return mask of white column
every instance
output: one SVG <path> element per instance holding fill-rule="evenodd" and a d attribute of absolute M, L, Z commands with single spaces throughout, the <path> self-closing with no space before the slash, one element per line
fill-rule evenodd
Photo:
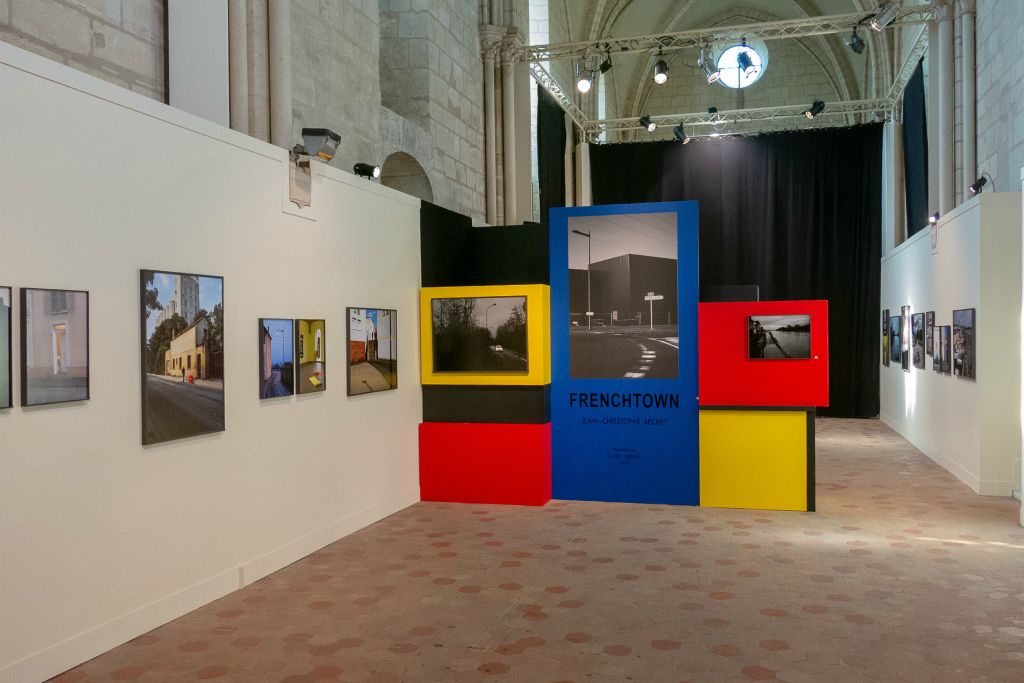
<path fill-rule="evenodd" d="M 292 91 L 290 21 L 291 3 L 277 0 L 268 3 L 268 35 L 270 91 L 270 122 L 271 142 L 276 145 L 290 149 L 294 143 L 292 131 Z"/>
<path fill-rule="evenodd" d="M 269 80 L 267 12 L 267 0 L 246 0 L 249 18 L 247 40 L 249 52 L 250 95 L 249 112 L 250 132 L 252 136 L 264 141 L 270 141 Z"/>
<path fill-rule="evenodd" d="M 486 219 L 489 224 L 493 225 L 497 224 L 496 177 L 496 133 L 495 92 L 494 73 L 495 69 L 494 52 L 492 46 L 487 46 L 484 53 L 485 135 L 485 185 Z"/>
<path fill-rule="evenodd" d="M 592 206 L 591 181 L 591 174 L 589 152 L 589 144 L 584 142 L 576 146 L 576 206 Z"/>
<path fill-rule="evenodd" d="M 938 29 L 939 82 L 939 128 L 938 153 L 939 187 L 939 212 L 944 215 L 955 207 L 954 117 L 954 32 L 952 6 L 947 3 L 937 5 Z"/>
<path fill-rule="evenodd" d="M 564 154 L 564 182 L 565 206 L 570 207 L 575 205 L 574 199 L 575 181 L 574 157 L 573 152 L 575 147 L 574 140 L 574 123 L 572 117 L 566 112 L 564 116 L 566 136 L 566 140 Z M 542 222 L 546 221 L 548 217 L 542 217 Z"/>
<path fill-rule="evenodd" d="M 229 0 L 228 15 L 229 65 L 230 121 L 231 128 L 242 133 L 249 134 L 249 89 L 248 66 L 247 17 L 246 0 Z"/>
<path fill-rule="evenodd" d="M 962 70 L 963 136 L 963 172 L 961 182 L 965 199 L 970 197 L 969 187 L 977 177 L 976 100 L 976 80 L 975 67 L 976 63 L 975 0 L 960 0 L 959 8 L 961 19 L 962 49 Z"/>
<path fill-rule="evenodd" d="M 507 48 L 502 54 L 502 75 L 503 79 L 502 88 L 503 109 L 502 118 L 503 140 L 503 184 L 504 206 L 504 225 L 518 224 L 516 205 L 515 121 L 515 65 Z"/>

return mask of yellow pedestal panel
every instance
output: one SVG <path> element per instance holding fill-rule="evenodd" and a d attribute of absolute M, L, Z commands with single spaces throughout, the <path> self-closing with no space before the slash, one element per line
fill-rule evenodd
<path fill-rule="evenodd" d="M 751 509 L 800 510 L 813 509 L 813 492 L 809 496 L 808 477 L 813 478 L 813 456 L 809 458 L 809 449 L 813 449 L 813 423 L 805 410 L 719 410 L 700 410 L 700 506 Z"/>

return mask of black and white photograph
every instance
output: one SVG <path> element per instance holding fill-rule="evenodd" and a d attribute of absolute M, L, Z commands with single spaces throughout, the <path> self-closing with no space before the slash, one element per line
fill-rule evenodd
<path fill-rule="evenodd" d="M 925 317 L 924 313 L 914 313 L 911 318 L 911 336 L 912 362 L 914 367 L 920 369 L 925 369 L 925 359 L 926 355 L 925 350 Z"/>
<path fill-rule="evenodd" d="M 89 341 L 89 293 L 84 291 L 49 289 L 21 288 L 20 293 L 21 406 L 30 406 L 88 400 L 90 396 Z"/>
<path fill-rule="evenodd" d="M 142 444 L 149 445 L 224 430 L 224 286 L 222 277 L 161 271 L 141 270 L 142 349 Z"/>
<path fill-rule="evenodd" d="M 263 318 L 259 320 L 258 333 L 260 342 L 259 383 L 259 398 L 264 399 L 293 396 L 295 371 L 294 360 L 294 321 L 290 319 Z"/>
<path fill-rule="evenodd" d="M 359 308 L 348 307 L 348 395 L 352 396 L 396 389 L 398 385 L 397 311 L 393 309 Z"/>
<path fill-rule="evenodd" d="M 937 371 L 944 374 L 951 374 L 951 357 L 952 339 L 951 326 L 945 325 L 936 327 L 936 337 L 938 346 L 936 349 L 935 358 L 938 365 Z"/>
<path fill-rule="evenodd" d="M 10 287 L 0 287 L 0 409 L 10 408 L 12 404 L 12 383 L 11 379 L 12 371 L 11 335 L 12 317 L 12 291 Z"/>
<path fill-rule="evenodd" d="M 901 306 L 900 327 L 901 355 L 901 366 L 904 371 L 909 372 L 911 357 L 910 347 L 911 343 L 911 311 L 910 306 Z"/>
<path fill-rule="evenodd" d="M 934 344 L 933 340 L 934 336 L 934 311 L 930 311 L 925 314 L 925 328 L 926 349 L 925 351 L 927 355 L 934 355 Z"/>
<path fill-rule="evenodd" d="M 677 217 L 675 212 L 645 214 L 571 217 L 568 222 L 569 314 L 569 370 L 571 378 L 677 378 L 679 361 L 677 281 L 678 276 Z"/>
<path fill-rule="evenodd" d="M 890 364 L 890 351 L 889 346 L 890 342 L 889 331 L 889 309 L 883 309 L 881 325 L 882 329 L 882 365 L 888 367 Z"/>
<path fill-rule="evenodd" d="M 902 350 L 901 333 L 901 316 L 891 316 L 889 320 L 890 356 L 892 362 L 901 363 Z"/>
<path fill-rule="evenodd" d="M 431 300 L 431 326 L 434 372 L 527 373 L 529 369 L 527 315 L 527 300 L 525 296 L 502 296 L 496 297 L 436 298 Z"/>
<path fill-rule="evenodd" d="M 975 308 L 968 309 L 953 310 L 952 339 L 952 375 L 968 379 L 976 379 L 976 335 Z"/>
<path fill-rule="evenodd" d="M 748 359 L 811 359 L 811 321 L 809 315 L 781 315 L 779 316 L 749 316 L 748 321 Z"/>

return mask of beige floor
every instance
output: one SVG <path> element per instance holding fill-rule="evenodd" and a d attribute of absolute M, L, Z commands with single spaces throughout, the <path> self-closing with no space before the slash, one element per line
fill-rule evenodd
<path fill-rule="evenodd" d="M 1014 500 L 977 496 L 877 421 L 819 420 L 818 425 L 818 513 L 791 513 L 555 501 L 544 508 L 421 503 L 340 541 L 263 580 L 136 639 L 61 676 L 60 681 L 156 680 L 307 681 L 737 681 L 773 679 L 795 681 L 1024 681 L 1024 537 Z"/>

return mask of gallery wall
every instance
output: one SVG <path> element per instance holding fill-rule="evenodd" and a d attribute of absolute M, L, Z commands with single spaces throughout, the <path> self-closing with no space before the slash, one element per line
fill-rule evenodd
<path fill-rule="evenodd" d="M 881 337 L 876 344 L 880 381 L 881 420 L 980 494 L 1007 496 L 1019 486 L 1021 345 L 1021 193 L 982 193 L 940 219 L 933 238 L 930 228 L 922 231 L 882 258 L 881 307 L 898 316 L 902 306 L 910 306 L 911 313 L 935 312 L 935 326 L 951 325 L 953 309 L 976 309 L 976 380 L 933 371 L 933 356 L 925 356 L 925 370 L 909 365 L 909 371 L 902 370 L 899 360 L 886 367 L 881 364 Z M 876 334 L 880 335 L 882 310 L 877 311 Z"/>
<path fill-rule="evenodd" d="M 314 177 L 312 218 L 299 217 L 282 197 L 286 152 L 12 47 L 0 43 L 0 140 L 0 285 L 89 290 L 91 400 L 61 405 L 0 410 L 0 634 L 0 681 L 44 679 L 244 585 L 418 500 L 417 430 L 422 410 L 416 323 L 419 276 L 419 200 L 331 168 Z M 140 446 L 140 268 L 224 276 L 225 432 L 145 447 Z M 262 317 L 326 319 L 326 392 L 260 401 L 257 320 Z M 345 388 L 346 306 L 398 309 L 399 382 L 397 391 L 347 398 Z"/>

